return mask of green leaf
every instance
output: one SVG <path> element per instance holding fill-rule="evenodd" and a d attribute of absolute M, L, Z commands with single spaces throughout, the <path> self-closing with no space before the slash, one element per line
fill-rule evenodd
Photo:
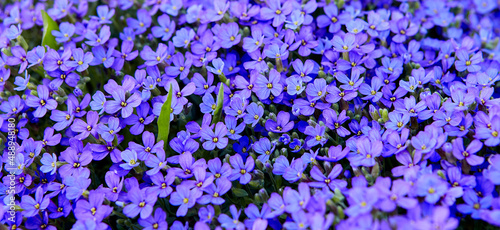
<path fill-rule="evenodd" d="M 244 189 L 234 188 L 233 186 L 232 190 L 233 194 L 237 197 L 247 197 L 248 195 L 248 194 Z"/>
<path fill-rule="evenodd" d="M 55 30 L 59 30 L 58 24 L 43 10 L 41 10 L 41 12 L 43 20 L 43 29 L 42 46 L 48 45 L 49 47 L 53 49 L 57 49 L 58 45 L 56 41 L 54 36 L 52 35 L 52 31 Z"/>
<path fill-rule="evenodd" d="M 219 90 L 216 103 L 217 103 L 216 108 L 214 112 L 214 115 L 212 124 L 215 124 L 219 122 L 221 118 L 222 114 L 223 101 L 224 95 L 224 84 L 220 84 Z"/>
<path fill-rule="evenodd" d="M 172 92 L 172 85 L 170 85 L 170 87 L 169 92 L 167 96 L 167 100 L 165 102 L 162 106 L 161 111 L 159 117 L 157 121 L 158 129 L 158 141 L 163 140 L 165 149 L 168 143 L 168 137 L 170 129 L 170 116 L 171 112 Z"/>

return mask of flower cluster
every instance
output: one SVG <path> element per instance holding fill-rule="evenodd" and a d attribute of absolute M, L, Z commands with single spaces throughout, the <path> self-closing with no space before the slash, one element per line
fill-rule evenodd
<path fill-rule="evenodd" d="M 500 57 L 498 0 L 383 0 L 379 1 L 309 0 L 107 0 L 24 0 L 3 2 L 0 11 L 0 117 L 1 223 L 11 229 L 284 229 L 441 229 L 470 228 L 492 229 L 500 226 L 500 99 L 499 85 Z"/>

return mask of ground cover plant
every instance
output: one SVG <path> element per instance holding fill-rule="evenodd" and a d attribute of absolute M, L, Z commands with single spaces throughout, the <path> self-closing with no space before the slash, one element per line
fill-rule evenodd
<path fill-rule="evenodd" d="M 0 118 L 1 224 L 8 229 L 402 229 L 497 229 L 500 225 L 500 104 L 499 95 L 500 45 L 500 14 L 497 0 L 370 0 L 22 0 L 0 2 Z"/>

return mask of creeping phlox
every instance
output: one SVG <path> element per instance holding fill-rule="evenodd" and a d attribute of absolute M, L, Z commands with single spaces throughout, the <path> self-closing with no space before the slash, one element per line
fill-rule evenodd
<path fill-rule="evenodd" d="M 301 229 L 494 229 L 500 227 L 500 91 L 500 59 L 499 0 L 354 1 L 336 0 L 42 0 L 7 1 L 0 3 L 0 172 L 1 224 L 11 229 Z"/>

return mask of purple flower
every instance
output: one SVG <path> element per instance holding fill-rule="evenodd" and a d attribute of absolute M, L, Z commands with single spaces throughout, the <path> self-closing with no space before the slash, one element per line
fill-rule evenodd
<path fill-rule="evenodd" d="M 237 180 L 239 180 L 240 184 L 246 184 L 250 182 L 251 178 L 250 172 L 253 171 L 255 164 L 253 159 L 250 155 L 247 159 L 245 164 L 242 158 L 239 154 L 237 154 L 230 157 L 230 162 L 233 168 L 231 175 L 227 178 L 232 181 Z"/>
<path fill-rule="evenodd" d="M 474 154 L 481 150 L 482 146 L 483 146 L 482 142 L 478 140 L 474 140 L 468 145 L 466 149 L 464 149 L 463 143 L 463 139 L 459 137 L 453 141 L 453 154 L 458 160 L 462 160 L 464 159 L 472 166 L 480 165 L 484 162 L 484 158 L 476 155 Z"/>
<path fill-rule="evenodd" d="M 113 55 L 115 58 L 112 68 L 118 71 L 120 71 L 123 67 L 125 60 L 127 61 L 131 61 L 137 57 L 138 53 L 138 51 L 132 51 L 134 44 L 132 41 L 124 40 L 121 47 L 121 52 L 116 50 L 113 50 Z"/>
<path fill-rule="evenodd" d="M 109 26 L 105 25 L 100 30 L 99 35 L 92 31 L 87 31 L 85 38 L 89 40 L 85 42 L 89 45 L 92 46 L 104 45 L 109 39 L 111 35 L 110 28 Z"/>
<path fill-rule="evenodd" d="M 119 179 L 121 178 L 114 172 L 110 171 L 108 171 L 105 176 L 106 185 L 109 187 L 104 190 L 104 191 L 106 195 L 106 198 L 111 201 L 116 201 L 118 198 L 121 191 L 123 187 L 123 179 Z"/>
<path fill-rule="evenodd" d="M 378 200 L 378 191 L 374 188 L 355 187 L 348 191 L 347 199 L 349 203 L 349 207 L 345 211 L 346 214 L 350 216 L 356 216 L 364 214 L 370 212 L 375 204 Z"/>
<path fill-rule="evenodd" d="M 143 33 L 150 27 L 152 20 L 150 15 L 146 9 L 139 9 L 137 12 L 137 19 L 133 18 L 127 18 L 126 22 L 129 27 L 134 29 L 136 34 L 141 34 Z"/>
<path fill-rule="evenodd" d="M 73 148 L 69 148 L 65 150 L 67 151 L 63 151 L 60 158 L 64 160 L 67 164 L 62 165 L 59 169 L 59 173 L 65 177 L 73 175 L 78 175 L 90 172 L 85 166 L 91 163 L 92 159 L 92 155 L 90 151 L 83 151 L 81 152 Z"/>
<path fill-rule="evenodd" d="M 345 24 L 352 19 L 348 12 L 341 13 L 339 16 L 338 11 L 338 9 L 336 5 L 337 4 L 330 4 L 326 6 L 325 5 L 324 10 L 326 15 L 321 15 L 317 18 L 317 22 L 319 27 L 322 28 L 329 26 L 329 27 L 328 31 L 331 33 L 335 33 L 339 31 L 341 27 L 342 24 Z"/>
<path fill-rule="evenodd" d="M 350 134 L 350 131 L 343 127 L 342 124 L 350 118 L 346 115 L 346 111 L 344 110 L 339 114 L 337 116 L 337 112 L 334 111 L 330 109 L 325 109 L 322 114 L 325 124 L 328 128 L 332 130 L 336 130 L 336 132 L 339 136 L 344 137 Z"/>
<path fill-rule="evenodd" d="M 36 109 L 33 114 L 36 117 L 42 117 L 46 114 L 47 110 L 52 110 L 56 109 L 57 105 L 57 101 L 49 97 L 49 89 L 44 85 L 39 85 L 37 88 L 37 92 L 38 96 L 36 96 L 28 95 L 27 100 L 26 98 L 26 103 L 29 107 L 36 108 Z"/>
<path fill-rule="evenodd" d="M 109 7 L 106 5 L 101 5 L 96 8 L 97 13 L 97 16 L 89 16 L 93 19 L 97 19 L 98 20 L 100 24 L 109 24 L 113 23 L 110 20 L 113 16 L 115 14 L 115 10 L 113 9 L 109 10 Z"/>
<path fill-rule="evenodd" d="M 153 210 L 153 207 L 157 200 L 157 196 L 146 195 L 146 189 L 140 189 L 137 187 L 133 187 L 128 191 L 127 196 L 130 202 L 130 203 L 125 206 L 123 210 L 123 214 L 124 214 L 128 217 L 133 218 L 140 214 L 141 219 L 145 219 L 150 216 Z"/>
<path fill-rule="evenodd" d="M 68 61 L 66 65 L 69 67 L 75 68 L 76 67 L 77 72 L 82 72 L 86 70 L 94 58 L 94 57 L 91 52 L 88 52 L 84 54 L 83 50 L 79 48 L 73 50 L 73 61 Z"/>
<path fill-rule="evenodd" d="M 252 128 L 253 127 L 257 124 L 264 113 L 264 108 L 256 103 L 254 102 L 253 102 L 245 109 L 247 110 L 247 114 L 245 114 L 244 118 L 244 122 L 247 124 L 252 124 Z"/>
<path fill-rule="evenodd" d="M 90 134 L 91 134 L 95 137 L 97 137 L 97 125 L 99 117 L 96 111 L 89 111 L 86 116 L 87 120 L 86 122 L 80 119 L 75 119 L 74 123 L 71 126 L 71 130 L 80 134 L 74 137 L 80 140 L 85 139 Z"/>
<path fill-rule="evenodd" d="M 146 61 L 145 65 L 149 66 L 153 66 L 163 62 L 164 60 L 167 56 L 168 48 L 166 44 L 160 43 L 158 46 L 157 50 L 155 53 L 149 46 L 145 46 L 141 52 L 140 53 L 141 58 Z"/>
<path fill-rule="evenodd" d="M 342 171 L 342 167 L 339 163 L 333 167 L 333 168 L 327 177 L 321 172 L 317 166 L 313 166 L 310 173 L 312 178 L 319 182 L 310 182 L 309 185 L 313 187 L 323 188 L 323 187 L 327 186 L 333 191 L 338 188 L 342 190 L 343 189 L 347 186 L 347 182 L 344 180 L 338 179 L 334 179 L 339 176 Z"/>
<path fill-rule="evenodd" d="M 145 219 L 139 219 L 138 222 L 144 229 L 145 230 L 163 229 L 167 229 L 168 228 L 167 215 L 162 209 L 163 208 L 156 208 L 154 215 L 149 216 Z"/>
<path fill-rule="evenodd" d="M 113 49 L 108 49 L 107 51 L 101 46 L 97 46 L 92 48 L 92 52 L 94 56 L 93 60 L 88 64 L 92 66 L 102 64 L 105 66 L 104 67 L 108 68 L 112 66 L 114 62 L 115 58 L 115 57 L 112 56 L 115 50 Z"/>
<path fill-rule="evenodd" d="M 269 160 L 270 154 L 273 153 L 275 146 L 275 144 L 270 142 L 270 140 L 269 139 L 264 137 L 255 142 L 252 147 L 256 153 L 260 154 L 257 159 L 264 163 L 265 162 L 268 160 Z"/>
<path fill-rule="evenodd" d="M 38 46 L 27 52 L 27 59 L 30 64 L 28 67 L 29 68 L 35 65 L 42 63 L 45 57 L 45 48 L 41 47 L 43 46 Z"/>
<path fill-rule="evenodd" d="M 186 78 L 189 73 L 192 63 L 192 59 L 188 56 L 186 54 L 186 60 L 184 60 L 184 55 L 183 57 L 182 53 L 178 53 L 174 55 L 171 58 L 173 65 L 166 67 L 165 71 L 168 76 L 172 76 L 175 77 L 180 75 L 180 80 L 182 80 Z"/>
<path fill-rule="evenodd" d="M 252 30 L 252 35 L 251 37 L 247 37 L 243 39 L 243 50 L 244 48 L 246 52 L 250 53 L 255 51 L 259 49 L 263 44 L 264 35 L 262 34 L 262 30 L 261 30 L 256 27 L 255 26 Z"/>
<path fill-rule="evenodd" d="M 382 153 L 383 145 L 381 141 L 373 140 L 369 140 L 371 139 L 365 136 L 356 140 L 356 148 L 358 153 L 349 157 L 349 161 L 350 161 L 352 165 L 360 165 L 368 167 L 374 166 L 376 163 L 375 158 L 379 157 Z"/>
<path fill-rule="evenodd" d="M 234 204 L 230 206 L 230 212 L 232 216 L 232 218 L 228 216 L 229 215 L 222 213 L 223 214 L 219 215 L 218 220 L 222 227 L 229 229 L 244 229 L 245 227 L 243 223 L 239 221 L 239 216 L 241 215 L 241 211 L 237 209 L 235 205 Z"/>
<path fill-rule="evenodd" d="M 305 26 L 307 27 L 302 27 L 299 33 L 295 38 L 296 42 L 292 44 L 289 48 L 292 51 L 298 48 L 298 51 L 299 55 L 304 56 L 309 56 L 311 52 L 311 49 L 317 48 L 318 44 L 318 43 L 314 38 L 313 28 L 309 26 Z"/>
<path fill-rule="evenodd" d="M 159 26 L 153 26 L 151 30 L 154 37 L 163 39 L 161 40 L 163 41 L 168 41 L 171 37 L 175 31 L 175 27 L 176 27 L 175 21 L 171 21 L 169 16 L 165 14 L 162 15 L 158 17 L 158 22 Z"/>
<path fill-rule="evenodd" d="M 57 42 L 59 43 L 63 43 L 71 40 L 71 38 L 73 35 L 75 31 L 75 27 L 73 24 L 66 22 L 64 22 L 59 25 L 59 31 L 56 30 L 52 31 L 52 35 L 55 37 Z"/>
<path fill-rule="evenodd" d="M 275 121 L 271 119 L 267 120 L 265 124 L 266 130 L 276 133 L 283 133 L 288 132 L 293 129 L 294 123 L 293 121 L 290 121 L 290 115 L 288 112 L 280 111 L 277 116 Z"/>
<path fill-rule="evenodd" d="M 319 144 L 322 146 L 326 143 L 328 139 L 326 137 L 325 131 L 325 127 L 320 125 L 316 125 L 315 127 L 311 126 L 307 126 L 304 132 L 304 134 L 309 135 L 306 139 L 306 143 L 308 147 L 313 147 Z"/>
<path fill-rule="evenodd" d="M 194 38 L 195 36 L 195 32 L 191 29 L 182 28 L 176 32 L 176 36 L 174 36 L 172 40 L 175 47 L 182 47 L 187 48 L 190 43 Z"/>
<path fill-rule="evenodd" d="M 349 147 L 346 147 L 343 151 L 341 145 L 337 145 L 339 146 L 330 146 L 328 150 L 328 155 L 326 156 L 317 156 L 318 161 L 319 160 L 322 160 L 330 162 L 337 162 L 344 158 L 349 152 L 350 151 Z"/>
<path fill-rule="evenodd" d="M 499 144 L 500 142 L 500 135 L 499 137 L 500 129 L 500 116 L 496 115 L 495 115 L 491 118 L 491 122 L 489 125 L 485 126 L 481 126 L 477 127 L 476 134 L 476 138 L 481 139 L 485 139 L 487 140 L 483 143 L 487 146 L 495 146 Z"/>
<path fill-rule="evenodd" d="M 481 210 L 489 209 L 492 204 L 493 197 L 490 195 L 486 196 L 482 198 L 479 198 L 475 191 L 472 189 L 467 189 L 464 193 L 463 199 L 465 202 L 465 204 L 458 204 L 457 206 L 457 210 L 462 213 L 465 214 L 471 214 L 472 219 L 479 219 L 481 214 Z"/>
<path fill-rule="evenodd" d="M 23 210 L 23 216 L 28 217 L 32 217 L 36 215 L 41 211 L 45 210 L 48 206 L 50 201 L 50 197 L 46 196 L 45 198 L 44 196 L 44 192 L 42 187 L 41 186 L 36 189 L 35 198 L 34 200 L 31 196 L 27 195 L 22 196 L 22 200 L 20 205 Z"/>
<path fill-rule="evenodd" d="M 178 217 L 185 216 L 189 208 L 193 207 L 196 203 L 196 201 L 200 196 L 201 198 L 202 193 L 200 190 L 196 189 L 191 189 L 187 186 L 182 184 L 176 187 L 176 191 L 171 195 L 170 200 L 170 204 L 174 205 L 175 206 L 179 206 L 178 211 L 177 209 L 176 216 Z"/>
<path fill-rule="evenodd" d="M 220 40 L 220 46 L 227 49 L 239 43 L 241 39 L 241 35 L 239 33 L 239 28 L 237 23 L 233 22 L 230 23 L 221 25 L 216 34 Z"/>
<path fill-rule="evenodd" d="M 438 176 L 434 174 L 426 174 L 421 176 L 420 176 L 416 183 L 416 191 L 419 196 L 425 197 L 425 201 L 431 204 L 434 204 L 447 192 L 448 188 L 448 184 L 444 181 Z"/>
<path fill-rule="evenodd" d="M 204 149 L 209 150 L 214 150 L 216 147 L 220 149 L 224 149 L 227 145 L 228 143 L 228 139 L 229 138 L 225 137 L 227 133 L 227 128 L 222 122 L 218 122 L 215 127 L 215 131 L 211 131 L 213 129 L 207 126 L 202 128 L 200 132 L 201 137 L 206 141 L 203 144 Z"/>
<path fill-rule="evenodd" d="M 397 34 L 391 39 L 395 42 L 398 43 L 402 43 L 406 41 L 407 36 L 411 36 L 415 35 L 418 31 L 419 27 L 418 25 L 412 22 L 408 19 L 408 18 L 404 17 L 397 20 L 394 20 L 390 22 L 390 29 L 393 33 Z"/>
<path fill-rule="evenodd" d="M 263 53 L 268 57 L 274 59 L 280 60 L 284 59 L 286 60 L 287 59 L 289 54 L 287 45 L 285 44 L 281 45 L 281 46 L 277 44 L 272 44 L 274 45 L 270 45 L 266 50 L 265 48 Z"/>
<path fill-rule="evenodd" d="M 65 49 L 63 53 L 61 54 L 60 55 L 57 51 L 50 49 L 46 53 L 44 61 L 43 66 L 46 71 L 54 71 L 58 69 L 62 71 L 68 71 L 72 68 L 67 65 L 72 54 L 70 49 Z"/>
<path fill-rule="evenodd" d="M 126 150 L 122 152 L 121 153 L 121 157 L 126 163 L 119 164 L 121 165 L 119 166 L 126 170 L 130 170 L 135 167 L 138 166 L 139 166 L 139 161 L 138 163 L 137 155 L 136 151 L 132 150 Z"/>
<path fill-rule="evenodd" d="M 290 14 L 292 12 L 293 8 L 292 3 L 291 1 L 286 1 L 282 6 L 280 0 L 267 0 L 266 2 L 268 7 L 262 7 L 260 15 L 262 19 L 267 20 L 273 19 L 273 27 L 277 27 L 281 25 L 285 22 L 286 18 L 286 16 Z"/>
<path fill-rule="evenodd" d="M 481 66 L 477 65 L 483 61 L 482 52 L 479 52 L 470 57 L 467 50 L 462 48 L 457 51 L 456 50 L 457 61 L 455 61 L 455 66 L 456 70 L 461 72 L 467 70 L 467 71 L 472 73 L 477 72 L 481 70 Z"/>
<path fill-rule="evenodd" d="M 126 100 L 125 90 L 122 88 L 115 88 L 111 93 L 113 97 L 114 100 L 106 102 L 106 104 L 105 109 L 107 113 L 113 114 L 121 110 L 121 112 L 122 118 L 126 118 L 130 116 L 133 112 L 133 109 L 141 104 L 141 96 L 137 93 L 135 93 L 131 95 Z"/>
<path fill-rule="evenodd" d="M 348 52 L 352 50 L 355 46 L 355 35 L 347 32 L 343 38 L 337 35 L 334 36 L 332 40 L 332 44 L 337 52 Z"/>
<path fill-rule="evenodd" d="M 115 134 L 119 132 L 121 130 L 119 118 L 111 117 L 108 119 L 108 123 L 107 127 L 105 124 L 100 123 L 97 127 L 97 131 L 101 136 L 102 138 L 108 142 L 112 142 L 114 140 L 115 136 Z"/>
<path fill-rule="evenodd" d="M 307 167 L 308 165 L 304 163 L 302 159 L 298 158 L 299 159 L 295 159 L 291 162 L 290 166 L 285 169 L 282 177 L 290 183 L 292 183 L 296 182 L 304 177 L 304 171 Z"/>
<path fill-rule="evenodd" d="M 203 190 L 208 194 L 202 196 L 199 200 L 198 198 L 198 203 L 203 204 L 208 204 L 210 203 L 216 205 L 220 205 L 224 203 L 225 201 L 221 196 L 225 194 L 231 189 L 232 185 L 230 181 L 226 178 L 224 177 L 220 177 L 222 178 L 216 181 L 216 182 L 211 184 Z"/>
<path fill-rule="evenodd" d="M 206 14 L 207 19 L 213 22 L 219 21 L 220 20 L 224 17 L 225 13 L 228 9 L 230 5 L 230 2 L 228 2 L 225 0 L 217 0 L 213 1 L 213 7 L 215 8 L 207 10 Z"/>
<path fill-rule="evenodd" d="M 414 208 L 418 203 L 417 199 L 405 197 L 409 192 L 411 188 L 410 184 L 403 180 L 396 180 L 392 182 L 392 188 L 390 191 L 389 189 L 391 186 L 391 182 L 389 178 L 384 178 L 380 177 L 377 178 L 375 186 L 382 196 L 381 198 L 384 197 L 378 204 L 379 208 L 380 209 L 386 212 L 391 212 L 395 210 L 397 206 L 404 207 L 402 208 L 409 209 Z"/>
<path fill-rule="evenodd" d="M 163 174 L 161 173 L 157 173 L 153 175 L 150 176 L 151 180 L 154 185 L 151 186 L 146 189 L 148 189 L 147 194 L 152 193 L 157 194 L 160 198 L 164 198 L 168 196 L 172 193 L 173 189 L 170 186 L 174 183 L 175 179 L 175 172 L 172 170 L 168 170 L 167 175 L 163 176 Z"/>
<path fill-rule="evenodd" d="M 257 78 L 254 89 L 254 91 L 261 100 L 267 99 L 268 98 L 270 94 L 277 96 L 282 92 L 283 87 L 280 81 L 281 76 L 279 72 L 274 69 L 272 69 L 269 73 L 269 79 L 267 79 L 264 75 L 260 74 Z"/>
<path fill-rule="evenodd" d="M 13 56 L 8 57 L 6 61 L 6 64 L 11 66 L 15 66 L 20 65 L 20 67 L 18 73 L 22 73 L 27 67 L 28 66 L 28 62 L 26 52 L 21 46 L 15 46 L 10 49 Z"/>
<path fill-rule="evenodd" d="M 97 191 L 90 191 L 89 194 L 88 201 L 83 199 L 79 199 L 74 210 L 75 216 L 77 220 L 84 219 L 94 219 L 99 222 L 103 220 L 106 217 L 110 215 L 113 209 L 112 207 L 103 204 L 105 196 L 104 194 Z"/>

